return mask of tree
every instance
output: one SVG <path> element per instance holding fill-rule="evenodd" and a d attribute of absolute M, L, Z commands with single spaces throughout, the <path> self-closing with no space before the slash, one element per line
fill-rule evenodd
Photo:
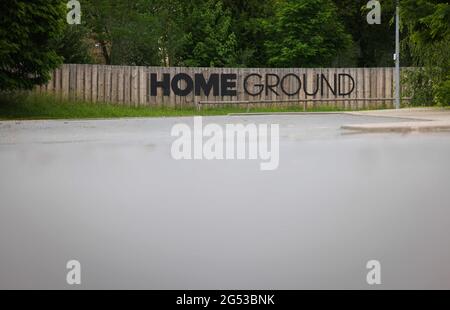
<path fill-rule="evenodd" d="M 267 66 L 267 58 L 264 42 L 269 39 L 264 27 L 264 20 L 274 17 L 274 12 L 273 8 L 275 4 L 276 0 L 223 0 L 224 8 L 231 12 L 232 22 L 232 31 L 235 33 L 237 42 L 237 61 L 239 66 L 248 67 L 262 67 Z"/>
<path fill-rule="evenodd" d="M 159 0 L 154 6 L 151 14 L 157 18 L 159 27 L 159 36 L 156 41 L 159 49 L 160 57 L 164 66 L 171 66 L 180 65 L 182 61 L 180 54 L 183 50 L 184 46 L 186 43 L 186 35 L 187 27 L 186 22 L 189 17 L 187 14 L 191 6 L 189 2 L 176 0 Z"/>
<path fill-rule="evenodd" d="M 413 96 L 413 104 L 427 104 L 432 103 L 442 105 L 450 105 L 450 59 L 448 56 L 448 50 L 450 46 L 450 6 L 447 1 L 431 0 L 403 0 L 401 3 L 401 11 L 402 21 L 408 32 L 408 36 L 405 41 L 409 45 L 415 64 L 419 69 L 411 71 L 405 81 L 409 83 L 409 94 Z"/>
<path fill-rule="evenodd" d="M 158 48 L 158 42 L 161 36 L 161 25 L 153 14 L 158 4 L 159 0 L 139 0 L 135 1 L 121 0 L 112 1 L 108 0 L 86 0 L 83 4 L 83 16 L 92 38 L 99 45 L 105 64 L 122 65 L 161 65 L 160 51 Z"/>
<path fill-rule="evenodd" d="M 366 20 L 366 16 L 369 11 L 366 6 L 369 0 L 333 0 L 337 8 L 338 16 L 344 25 L 347 32 L 351 34 L 353 41 L 354 64 L 349 63 L 345 65 L 354 65 L 360 67 L 368 67 L 393 66 L 393 55 L 395 48 L 395 33 L 393 19 L 395 12 L 395 0 L 385 0 L 381 1 L 381 24 L 369 25 Z M 402 64 L 407 65 L 408 63 L 406 58 L 402 56 Z"/>
<path fill-rule="evenodd" d="M 276 3 L 275 10 L 275 17 L 271 20 L 265 22 L 266 28 L 270 35 L 269 39 L 265 44 L 269 58 L 268 64 L 272 66 L 287 67 L 310 67 L 329 66 L 341 50 L 344 49 L 351 44 L 351 37 L 346 32 L 343 25 L 338 19 L 336 8 L 331 0 L 282 0 Z"/>
<path fill-rule="evenodd" d="M 236 53 L 236 47 L 237 45 L 236 36 L 232 31 L 232 19 L 229 10 L 224 9 L 222 2 L 217 0 L 206 0 L 203 2 L 192 3 L 186 11 L 186 17 L 184 21 L 186 32 L 184 39 L 183 51 L 180 56 L 181 60 L 179 64 L 187 66 L 202 66 L 207 67 L 212 66 L 216 67 L 235 66 L 237 62 Z"/>
<path fill-rule="evenodd" d="M 89 35 L 88 31 L 84 25 L 72 25 L 66 24 L 62 33 L 54 39 L 52 43 L 57 54 L 62 57 L 64 63 L 77 63 L 81 64 L 86 63 L 92 63 L 93 61 L 91 54 L 91 51 L 94 45 L 93 42 L 89 42 Z"/>
<path fill-rule="evenodd" d="M 62 29 L 66 14 L 65 2 L 58 0 L 38 0 L 32 1 L 10 0 L 2 0 L 0 3 L 0 90 L 30 89 L 35 85 L 41 85 L 46 83 L 50 78 L 50 72 L 60 64 L 62 59 L 58 56 L 51 43 L 52 40 L 59 35 Z"/>

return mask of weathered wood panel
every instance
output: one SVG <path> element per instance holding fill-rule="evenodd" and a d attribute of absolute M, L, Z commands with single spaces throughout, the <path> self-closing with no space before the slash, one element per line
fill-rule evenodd
<path fill-rule="evenodd" d="M 124 87 L 125 83 L 124 82 L 124 68 L 123 66 L 119 66 L 117 74 L 118 74 L 117 83 L 117 101 L 123 105 L 124 101 L 124 92 L 125 94 Z"/>
<path fill-rule="evenodd" d="M 97 102 L 98 98 L 98 67 L 97 65 L 93 65 L 92 68 L 92 83 L 91 90 L 92 98 L 92 102 Z"/>
<path fill-rule="evenodd" d="M 92 66 L 90 65 L 85 65 L 85 81 L 84 86 L 85 84 L 84 100 L 88 102 L 92 100 L 92 94 L 91 90 L 92 86 Z"/>
<path fill-rule="evenodd" d="M 66 64 L 55 70 L 48 84 L 35 89 L 40 92 L 51 92 L 64 98 L 77 99 L 93 102 L 108 102 L 134 106 L 164 106 L 178 107 L 193 106 L 199 103 L 203 103 L 220 106 L 232 103 L 244 106 L 250 102 L 259 106 L 272 105 L 297 105 L 307 107 L 325 106 L 357 109 L 387 107 L 393 107 L 394 83 L 393 68 L 286 68 L 282 69 L 270 68 L 224 68 L 146 67 L 91 65 L 72 65 Z M 163 81 L 164 74 L 170 74 L 171 79 L 177 74 L 187 74 L 194 84 L 193 91 L 185 96 L 178 96 L 171 90 L 169 95 L 164 95 L 163 88 L 157 87 L 156 97 L 150 94 L 151 81 L 150 77 L 152 73 L 156 74 L 157 81 Z M 213 74 L 219 75 L 219 80 L 222 74 L 236 74 L 235 86 L 236 95 L 222 95 L 222 81 L 219 81 L 219 95 L 215 95 L 213 91 L 207 96 L 203 88 L 199 94 L 195 94 L 195 74 L 202 74 L 205 81 L 209 81 Z M 184 90 L 188 85 L 187 81 L 183 79 L 177 83 L 180 90 Z M 347 92 L 354 88 L 350 94 L 342 95 L 338 92 Z M 354 83 L 347 77 L 341 74 L 348 74 L 353 78 Z M 247 85 L 243 82 L 251 74 L 256 74 L 247 80 Z"/>
<path fill-rule="evenodd" d="M 111 86 L 112 80 L 111 66 L 105 66 L 104 69 L 105 69 L 104 76 L 104 98 L 105 102 L 112 102 Z"/>
<path fill-rule="evenodd" d="M 105 96 L 105 66 L 98 66 L 97 71 L 97 79 L 98 77 L 97 86 L 97 99 L 99 102 L 103 102 L 106 101 Z"/>
<path fill-rule="evenodd" d="M 81 100 L 84 99 L 84 65 L 79 65 L 81 64 L 77 65 L 76 66 L 76 98 Z"/>
<path fill-rule="evenodd" d="M 68 65 L 66 65 L 62 67 L 62 72 L 61 89 L 61 93 L 63 98 L 67 99 L 69 94 L 69 82 L 70 66 Z"/>

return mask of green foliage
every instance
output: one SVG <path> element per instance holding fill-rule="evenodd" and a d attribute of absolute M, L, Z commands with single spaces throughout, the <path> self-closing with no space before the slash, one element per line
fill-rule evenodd
<path fill-rule="evenodd" d="M 450 105 L 450 58 L 447 53 L 450 46 L 450 6 L 447 1 L 429 0 L 404 0 L 401 4 L 401 8 L 402 20 L 408 31 L 407 43 L 410 47 L 415 65 L 422 68 L 409 76 L 406 80 L 408 83 L 408 94 L 413 96 L 413 104 L 420 104 L 424 99 L 439 105 Z"/>
<path fill-rule="evenodd" d="M 264 22 L 271 39 L 266 42 L 269 57 L 268 64 L 272 66 L 287 67 L 310 67 L 329 66 L 338 54 L 340 50 L 344 49 L 351 44 L 351 37 L 345 31 L 344 27 L 338 18 L 335 5 L 329 0 L 286 0 L 277 2 L 275 9 L 275 19 Z"/>
<path fill-rule="evenodd" d="M 208 0 L 200 5 L 196 4 L 190 7 L 189 16 L 185 25 L 187 31 L 184 40 L 184 52 L 180 64 L 186 66 L 215 67 L 236 66 L 236 46 L 237 44 L 236 37 L 231 28 L 232 20 L 230 11 L 224 9 L 221 1 L 215 0 Z"/>
<path fill-rule="evenodd" d="M 152 13 L 157 7 L 158 1 L 154 0 L 145 0 L 129 1 L 119 0 L 115 1 L 105 0 L 85 0 L 82 5 L 83 16 L 82 21 L 90 31 L 93 40 L 97 43 L 106 64 L 121 65 L 125 64 L 132 65 L 160 65 L 160 53 L 157 42 L 161 34 L 161 25 L 156 17 Z"/>
<path fill-rule="evenodd" d="M 65 15 L 65 5 L 64 1 L 58 0 L 38 0 L 32 1 L 10 0 L 2 0 L 0 3 L 0 90 L 25 89 L 31 89 L 34 85 L 46 83 L 50 77 L 49 72 L 58 66 L 61 62 L 61 57 L 58 56 L 51 43 L 52 39 L 58 36 L 63 26 Z"/>
<path fill-rule="evenodd" d="M 235 33 L 237 42 L 237 65 L 244 67 L 263 67 L 267 66 L 267 56 L 264 42 L 270 38 L 265 30 L 263 21 L 274 17 L 274 12 L 273 8 L 277 0 L 222 0 L 226 9 L 230 10 L 232 19 L 232 31 Z"/>
<path fill-rule="evenodd" d="M 352 36 L 353 46 L 353 50 L 352 61 L 354 66 L 363 67 L 386 67 L 394 65 L 393 56 L 395 48 L 395 32 L 393 20 L 395 13 L 395 0 L 385 0 L 381 1 L 381 24 L 368 25 L 366 18 L 369 11 L 366 6 L 368 0 L 333 0 L 338 10 L 338 15 L 345 26 L 346 31 Z M 402 56 L 402 64 L 408 67 L 408 58 Z M 349 55 L 349 51 L 345 51 L 343 55 Z M 351 62 L 343 65 L 347 66 L 351 66 Z M 406 54 L 409 52 L 405 50 Z"/>
<path fill-rule="evenodd" d="M 92 38 L 99 44 L 105 63 L 109 64 L 182 66 L 230 66 L 236 64 L 236 38 L 231 29 L 232 20 L 229 11 L 224 9 L 221 1 L 215 0 L 207 0 L 195 2 L 190 2 L 175 0 L 140 0 L 136 1 L 120 0 L 113 1 L 105 0 L 88 0 L 83 5 L 83 10 L 87 26 L 92 34 Z"/>
<path fill-rule="evenodd" d="M 447 75 L 447 78 L 439 84 L 438 85 L 435 90 L 435 101 L 439 104 L 444 106 L 445 105 L 450 105 L 450 79 Z"/>
<path fill-rule="evenodd" d="M 180 55 L 186 43 L 186 22 L 188 17 L 187 12 L 189 8 L 190 4 L 184 1 L 172 0 L 159 0 L 154 2 L 151 11 L 152 16 L 157 19 L 155 26 L 156 31 L 154 35 L 153 42 L 157 42 L 159 49 L 157 54 L 159 58 L 158 63 L 164 66 L 173 66 L 180 65 L 182 58 Z"/>
<path fill-rule="evenodd" d="M 63 32 L 58 36 L 54 38 L 53 43 L 54 47 L 53 47 L 58 55 L 63 57 L 63 63 L 76 63 L 81 64 L 92 63 L 93 61 L 91 54 L 91 50 L 94 45 L 93 42 L 89 42 L 89 35 L 88 31 L 84 25 L 73 25 L 65 24 Z"/>

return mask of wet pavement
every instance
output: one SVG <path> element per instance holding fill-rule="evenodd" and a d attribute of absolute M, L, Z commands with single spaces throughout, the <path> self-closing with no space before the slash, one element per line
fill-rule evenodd
<path fill-rule="evenodd" d="M 82 288 L 89 289 L 346 289 L 373 289 L 366 282 L 366 262 L 375 259 L 381 262 L 382 285 L 374 287 L 382 289 L 450 288 L 450 160 L 450 133 L 356 133 L 340 129 L 343 124 L 402 122 L 409 120 L 367 116 L 331 114 L 327 115 L 234 116 L 206 117 L 202 121 L 222 125 L 229 123 L 275 123 L 280 125 L 280 148 L 279 169 L 272 171 L 260 171 L 259 160 L 173 160 L 170 153 L 171 143 L 176 139 L 170 136 L 172 125 L 180 123 L 192 124 L 192 118 L 174 118 L 61 121 L 0 121 L 0 289 L 21 288 L 73 288 L 66 283 L 66 262 L 76 258 L 82 265 Z"/>

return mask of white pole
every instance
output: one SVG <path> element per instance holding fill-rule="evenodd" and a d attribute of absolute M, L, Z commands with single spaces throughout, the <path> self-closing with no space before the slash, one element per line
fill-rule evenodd
<path fill-rule="evenodd" d="M 395 46 L 395 108 L 398 109 L 400 108 L 400 50 L 399 19 L 400 19 L 399 12 L 399 0 L 397 0 L 396 3 L 396 18 L 395 41 L 396 39 Z"/>

